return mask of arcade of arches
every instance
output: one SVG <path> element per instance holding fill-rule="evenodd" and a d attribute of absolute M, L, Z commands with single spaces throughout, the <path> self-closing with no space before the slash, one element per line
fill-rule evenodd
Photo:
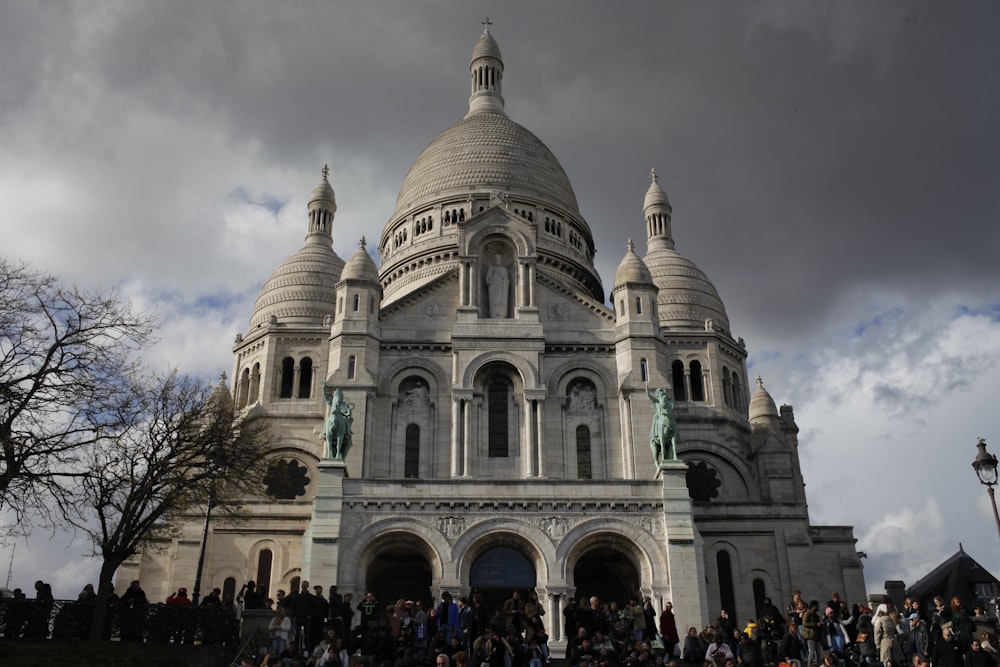
<path fill-rule="evenodd" d="M 606 535 L 589 541 L 575 558 L 565 586 L 548 587 L 544 574 L 556 564 L 539 562 L 542 557 L 531 544 L 506 534 L 496 535 L 479 549 L 470 550 L 468 567 L 463 563 L 460 569 L 469 573 L 464 585 L 434 587 L 434 557 L 429 546 L 418 538 L 399 533 L 383 538 L 365 569 L 366 588 L 375 594 L 376 599 L 388 604 L 401 599 L 435 602 L 445 590 L 457 596 L 477 594 L 489 612 L 500 608 L 516 589 L 526 598 L 529 591 L 536 591 L 543 600 L 548 597 L 552 604 L 546 623 L 553 637 L 562 637 L 560 609 L 571 596 L 579 600 L 595 596 L 604 601 L 617 601 L 621 604 L 641 593 L 640 569 L 634 562 L 638 549 L 619 536 Z"/>

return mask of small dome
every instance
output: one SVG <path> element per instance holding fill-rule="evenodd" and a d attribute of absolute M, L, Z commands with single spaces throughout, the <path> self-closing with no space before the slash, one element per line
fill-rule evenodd
<path fill-rule="evenodd" d="M 754 392 L 749 405 L 749 419 L 751 423 L 758 421 L 769 421 L 780 417 L 779 412 L 773 399 L 763 385 L 762 379 L 758 376 L 756 381 L 757 387 Z"/>
<path fill-rule="evenodd" d="M 641 258 L 634 252 L 634 244 L 630 238 L 627 245 L 627 252 L 618 267 L 615 274 L 614 285 L 615 288 L 628 284 L 638 284 L 653 285 L 653 280 L 648 268 Z"/>
<path fill-rule="evenodd" d="M 375 285 L 379 284 L 378 270 L 373 259 L 366 249 L 366 243 L 363 236 L 358 249 L 345 265 L 341 275 L 341 281 L 349 280 L 370 282 Z"/>
<path fill-rule="evenodd" d="M 335 193 L 328 180 L 329 171 L 328 166 L 324 166 L 322 171 L 323 175 L 319 183 L 313 189 L 310 195 L 308 203 L 311 205 L 315 202 L 319 201 L 331 204 L 333 209 L 336 210 L 336 202 Z"/>
<path fill-rule="evenodd" d="M 650 243 L 651 248 L 644 259 L 654 283 L 659 289 L 657 301 L 661 323 L 666 326 L 682 329 L 704 330 L 707 320 L 712 320 L 715 326 L 729 332 L 729 322 L 724 305 L 716 289 L 703 272 L 692 262 L 665 244 L 663 239 L 653 239 Z"/>
<path fill-rule="evenodd" d="M 255 303 L 250 323 L 251 331 L 261 325 L 265 325 L 274 317 L 277 322 L 303 324 L 322 324 L 325 317 L 333 314 L 336 297 L 335 285 L 339 280 L 345 263 L 333 250 L 331 240 L 315 234 L 307 237 L 306 245 L 283 262 L 270 276 L 263 286 Z"/>
<path fill-rule="evenodd" d="M 664 206 L 671 209 L 669 200 L 666 193 L 660 185 L 654 168 L 651 172 L 651 182 L 644 199 L 644 211 L 654 206 Z"/>
<path fill-rule="evenodd" d="M 498 44 L 491 34 L 486 30 L 479 39 L 474 47 L 470 63 L 479 58 L 487 57 L 502 61 L 502 56 Z"/>

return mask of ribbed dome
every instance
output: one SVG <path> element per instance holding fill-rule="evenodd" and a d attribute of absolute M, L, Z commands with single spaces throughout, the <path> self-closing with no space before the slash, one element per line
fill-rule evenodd
<path fill-rule="evenodd" d="M 652 206 L 665 206 L 670 208 L 670 203 L 666 193 L 659 183 L 655 170 L 651 170 L 651 183 L 645 195 L 643 208 L 645 210 Z"/>
<path fill-rule="evenodd" d="M 250 323 L 251 331 L 259 325 L 266 324 L 274 315 L 279 323 L 322 324 L 324 318 L 335 311 L 336 287 L 345 264 L 333 250 L 330 240 L 319 235 L 312 234 L 307 237 L 306 245 L 283 262 L 270 276 L 262 288 L 256 301 Z"/>
<path fill-rule="evenodd" d="M 331 204 L 334 211 L 336 210 L 336 202 L 335 193 L 324 173 L 324 177 L 312 190 L 308 203 L 311 204 L 318 201 L 323 201 Z M 324 166 L 324 170 L 328 169 Z"/>
<path fill-rule="evenodd" d="M 366 281 L 378 285 L 379 281 L 378 270 L 374 261 L 367 250 L 364 238 L 362 238 L 358 249 L 345 265 L 341 274 L 340 280 Z"/>
<path fill-rule="evenodd" d="M 780 415 L 773 399 L 764 387 L 761 378 L 757 377 L 757 386 L 751 398 L 748 415 L 751 422 L 763 420 L 769 421 L 773 418 L 779 418 Z"/>
<path fill-rule="evenodd" d="M 614 287 L 618 287 L 629 283 L 636 284 L 644 284 L 653 285 L 653 281 L 649 269 L 640 257 L 634 252 L 634 245 L 630 238 L 627 245 L 627 252 L 616 270 L 614 282 Z"/>
<path fill-rule="evenodd" d="M 659 239 L 654 239 L 644 260 L 652 276 L 654 284 L 659 288 L 658 301 L 661 324 L 674 328 L 704 330 L 706 320 L 713 320 L 716 327 L 729 331 L 729 323 L 723 302 L 714 286 L 696 265 Z"/>
<path fill-rule="evenodd" d="M 471 59 L 473 61 L 482 57 L 488 57 L 497 59 L 502 61 L 502 56 L 498 44 L 491 34 L 487 30 L 480 38 L 474 47 Z"/>
<path fill-rule="evenodd" d="M 483 112 L 470 115 L 444 131 L 426 147 L 411 167 L 401 187 L 391 220 L 395 220 L 405 212 L 448 196 L 468 196 L 471 191 L 504 191 L 511 195 L 526 195 L 552 203 L 575 216 L 579 215 L 577 200 L 567 175 L 553 154 L 533 133 L 500 113 Z"/>

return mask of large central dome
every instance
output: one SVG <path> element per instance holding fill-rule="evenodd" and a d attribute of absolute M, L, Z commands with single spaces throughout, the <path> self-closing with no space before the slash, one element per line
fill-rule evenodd
<path fill-rule="evenodd" d="M 493 188 L 514 195 L 528 196 L 563 208 L 567 214 L 578 214 L 578 204 L 568 177 L 551 151 L 531 132 L 501 113 L 480 112 L 471 114 L 442 133 L 421 153 L 407 174 L 398 196 L 393 219 L 410 210 L 419 208 L 430 201 L 456 194 L 466 195 L 471 189 Z"/>
<path fill-rule="evenodd" d="M 422 151 L 409 170 L 400 189 L 395 208 L 379 239 L 380 279 L 383 290 L 383 304 L 389 304 L 459 267 L 460 227 L 473 217 L 496 209 L 503 215 L 518 217 L 542 230 L 543 239 L 537 243 L 537 264 L 570 287 L 603 301 L 601 282 L 593 264 L 594 248 L 592 231 L 580 213 L 576 195 L 562 166 L 546 145 L 531 132 L 507 116 L 502 93 L 503 63 L 499 47 L 487 28 L 473 49 L 469 70 L 471 89 L 468 112 L 465 117 L 441 133 Z"/>

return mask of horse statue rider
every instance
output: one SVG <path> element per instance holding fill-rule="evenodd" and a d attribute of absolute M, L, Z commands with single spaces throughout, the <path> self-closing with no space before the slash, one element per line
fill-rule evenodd
<path fill-rule="evenodd" d="M 678 461 L 677 452 L 677 424 L 674 414 L 674 402 L 668 397 L 665 389 L 661 388 L 657 389 L 655 395 L 650 392 L 647 381 L 645 391 L 654 408 L 654 416 L 650 432 L 650 447 L 657 466 L 667 459 L 667 453 L 668 447 L 672 455 L 669 460 Z"/>
<path fill-rule="evenodd" d="M 328 388 L 324 387 L 324 397 L 330 410 L 322 432 L 322 437 L 326 445 L 326 457 L 335 461 L 342 461 L 351 447 L 352 441 L 353 405 L 344 400 L 342 389 L 338 387 L 331 393 Z"/>

